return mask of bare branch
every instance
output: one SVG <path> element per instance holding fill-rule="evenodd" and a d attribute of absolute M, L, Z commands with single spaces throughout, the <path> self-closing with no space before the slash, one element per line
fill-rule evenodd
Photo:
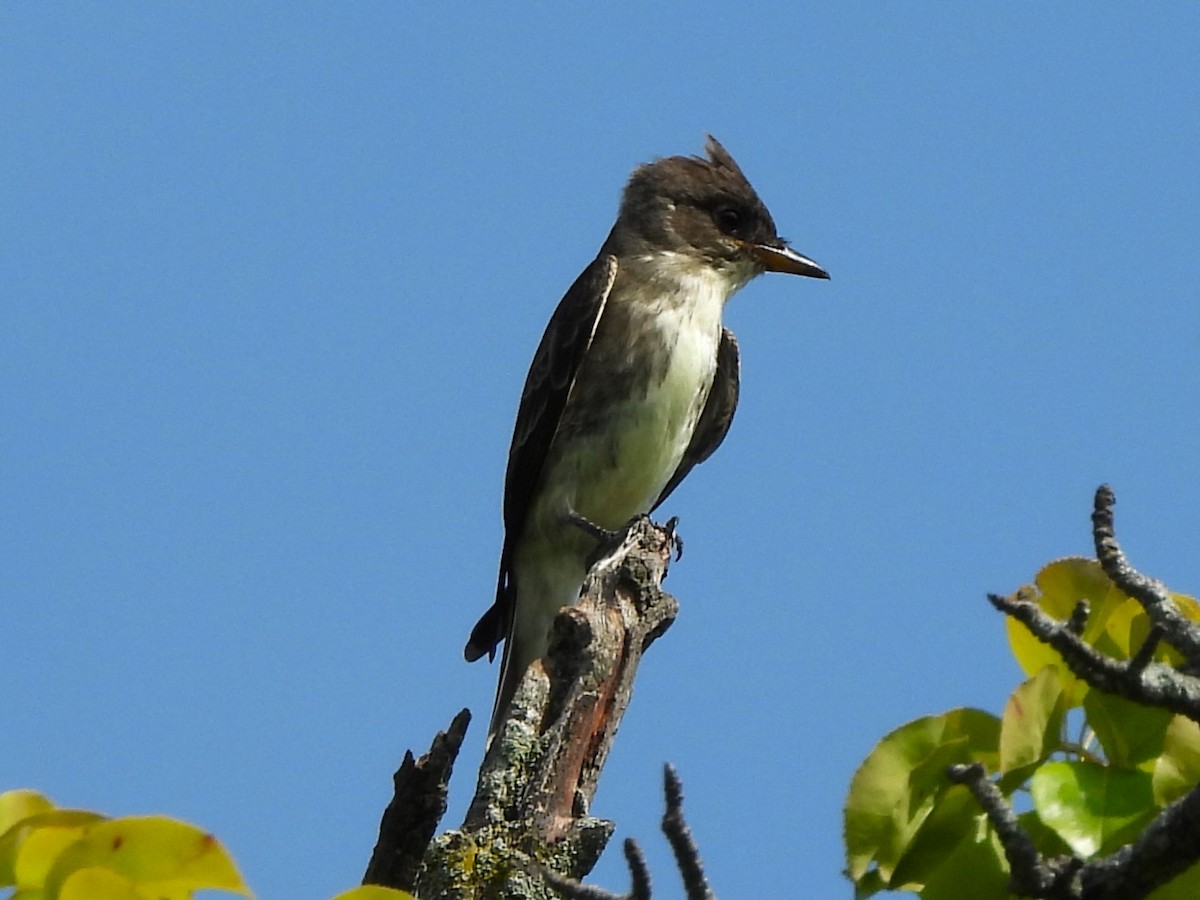
<path fill-rule="evenodd" d="M 1015 598 L 989 595 L 988 599 L 996 608 L 1023 623 L 1033 635 L 1059 652 L 1072 672 L 1092 686 L 1143 704 L 1163 708 L 1200 722 L 1200 680 L 1161 663 L 1146 660 L 1141 652 L 1128 661 L 1116 660 L 1100 652 L 1082 640 L 1074 630 L 1072 622 L 1061 622 L 1045 614 L 1036 603 L 1019 593 Z"/>
<path fill-rule="evenodd" d="M 1108 485 L 1101 485 L 1096 491 L 1092 517 L 1094 542 L 1098 560 L 1107 576 L 1123 591 L 1141 604 L 1154 624 L 1160 627 L 1164 638 L 1183 653 L 1193 667 L 1200 665 L 1200 627 L 1186 618 L 1171 599 L 1169 590 L 1162 582 L 1144 575 L 1133 568 L 1116 540 L 1113 509 L 1116 501 L 1115 494 Z"/>
<path fill-rule="evenodd" d="M 698 848 L 683 816 L 682 807 L 683 797 L 681 781 L 673 767 L 668 763 L 664 768 L 664 785 L 667 809 L 662 821 L 662 829 L 671 846 L 684 882 L 687 900 L 716 900 L 704 874 Z"/>
<path fill-rule="evenodd" d="M 627 838 L 623 844 L 624 854 L 631 873 L 632 885 L 629 900 L 651 900 L 651 881 L 648 866 L 644 855 L 638 843 L 632 838 Z M 677 545 L 677 552 L 681 552 L 682 542 Z"/>
<path fill-rule="evenodd" d="M 447 731 L 436 734 L 428 753 L 416 761 L 409 750 L 394 777 L 394 795 L 383 814 L 377 843 L 363 879 L 363 884 L 373 884 L 411 891 L 416 884 L 423 857 L 445 812 L 449 778 L 470 720 L 470 712 L 465 709 L 457 713 Z"/>

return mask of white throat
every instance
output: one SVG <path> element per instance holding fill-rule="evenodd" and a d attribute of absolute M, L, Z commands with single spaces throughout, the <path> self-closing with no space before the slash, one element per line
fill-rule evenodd
<path fill-rule="evenodd" d="M 717 330 L 725 303 L 757 273 L 750 267 L 729 265 L 718 268 L 689 254 L 672 251 L 658 251 L 638 259 L 655 277 L 649 289 L 653 294 L 645 298 L 647 311 L 657 313 L 676 311 L 693 326 L 703 331 Z"/>

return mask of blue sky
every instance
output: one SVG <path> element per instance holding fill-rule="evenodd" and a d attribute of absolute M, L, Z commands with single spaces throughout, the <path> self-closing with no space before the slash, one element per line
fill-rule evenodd
<path fill-rule="evenodd" d="M 494 5 L 71 4 L 0 7 L 0 576 L 7 724 L 0 731 L 0 787 L 37 786 L 59 802 L 122 814 L 165 812 L 206 826 L 227 843 L 260 898 L 324 898 L 360 879 L 403 750 L 421 751 L 464 705 L 479 716 L 456 774 L 448 825 L 459 823 L 472 787 L 497 668 L 462 662 L 461 646 L 494 587 L 504 463 L 523 374 L 552 307 L 607 234 L 627 172 L 654 156 L 698 152 L 709 130 L 736 156 L 794 245 L 833 273 L 828 283 L 766 275 L 736 296 L 725 315 L 743 348 L 743 401 L 728 441 L 669 501 L 688 548 L 666 585 L 683 603 L 680 621 L 650 652 L 593 810 L 647 847 L 662 897 L 679 894 L 659 825 L 661 763 L 673 761 L 685 782 L 688 815 L 719 895 L 841 897 L 840 808 L 852 771 L 880 736 L 910 718 L 968 704 L 998 711 L 1019 676 L 985 592 L 1013 590 L 1052 557 L 1088 552 L 1091 494 L 1105 480 L 1118 491 L 1118 529 L 1135 562 L 1183 592 L 1200 592 L 1196 552 L 1200 321 L 1200 80 L 1194 56 L 1200 6 L 933 4 Z M 615 841 L 596 880 L 623 891 L 628 883 Z"/>

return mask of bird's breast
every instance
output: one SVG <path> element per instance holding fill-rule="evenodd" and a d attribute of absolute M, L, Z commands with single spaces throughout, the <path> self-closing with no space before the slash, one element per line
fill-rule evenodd
<path fill-rule="evenodd" d="M 558 501 L 604 528 L 615 528 L 650 509 L 679 465 L 691 439 L 713 381 L 721 327 L 720 316 L 727 293 L 718 282 L 682 283 L 676 291 L 647 296 L 625 296 L 605 313 L 610 327 L 599 333 L 584 371 L 580 372 L 564 417 L 551 483 L 562 485 L 569 493 Z"/>

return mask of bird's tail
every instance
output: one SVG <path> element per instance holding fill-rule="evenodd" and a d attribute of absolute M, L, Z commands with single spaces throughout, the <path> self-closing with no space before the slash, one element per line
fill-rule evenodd
<path fill-rule="evenodd" d="M 499 683 L 488 732 L 489 741 L 497 731 L 519 684 L 530 664 L 545 656 L 549 643 L 549 631 L 555 615 L 564 606 L 572 605 L 577 601 L 586 571 L 576 561 L 541 557 L 531 561 L 517 561 L 514 567 L 516 590 L 515 608 L 509 634 L 504 646 Z"/>

